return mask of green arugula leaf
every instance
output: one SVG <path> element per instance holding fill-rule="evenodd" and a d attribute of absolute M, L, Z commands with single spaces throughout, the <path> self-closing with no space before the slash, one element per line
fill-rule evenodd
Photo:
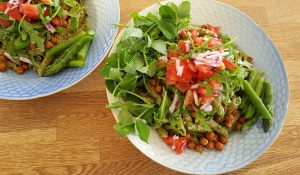
<path fill-rule="evenodd" d="M 164 87 L 163 92 L 163 99 L 158 111 L 157 115 L 154 116 L 155 121 L 158 123 L 163 124 L 168 122 L 167 118 L 166 117 L 169 112 L 169 108 L 171 104 L 171 100 L 169 99 L 167 89 L 166 91 Z"/>
<path fill-rule="evenodd" d="M 133 115 L 126 109 L 128 108 L 122 108 L 119 113 L 118 115 L 118 119 L 120 124 L 125 124 L 132 123 L 132 121 Z"/>
<path fill-rule="evenodd" d="M 121 125 L 122 124 L 118 123 L 114 125 L 113 128 L 120 134 L 124 136 L 129 135 L 127 134 L 133 133 L 135 129 L 135 125 L 134 123 L 130 123 Z"/>
<path fill-rule="evenodd" d="M 146 16 L 141 16 L 137 13 L 135 12 L 131 14 L 132 19 L 133 17 L 134 25 L 135 27 L 146 26 L 150 26 L 154 25 L 159 18 L 155 15 L 151 13 L 147 13 L 149 14 Z"/>
<path fill-rule="evenodd" d="M 204 130 L 208 132 L 212 131 L 212 130 L 208 124 L 205 118 L 207 114 L 207 113 L 204 112 L 200 110 L 195 110 L 196 114 L 196 118 L 204 129 Z"/>
<path fill-rule="evenodd" d="M 141 29 L 132 27 L 128 27 L 128 29 L 127 27 L 122 35 L 122 40 L 125 40 L 129 38 L 130 37 L 142 38 L 143 36 L 143 31 Z"/>
<path fill-rule="evenodd" d="M 163 33 L 166 38 L 170 40 L 174 39 L 176 36 L 177 35 L 176 24 L 173 20 L 163 19 L 157 22 L 159 28 Z"/>
<path fill-rule="evenodd" d="M 32 25 L 26 21 L 24 20 L 21 25 L 21 28 L 26 32 L 27 32 L 30 37 L 32 45 L 33 44 L 37 44 L 38 49 L 39 47 L 40 52 L 44 52 L 45 51 L 44 42 L 45 40 L 39 36 L 38 32 L 34 30 Z"/>
<path fill-rule="evenodd" d="M 122 89 L 129 90 L 134 90 L 136 87 L 137 86 L 137 82 L 138 76 L 127 73 L 123 78 L 122 83 L 121 81 L 120 86 Z"/>
<path fill-rule="evenodd" d="M 191 5 L 189 1 L 183 1 L 178 7 L 177 14 L 178 12 L 178 18 L 190 18 L 190 15 Z"/>
<path fill-rule="evenodd" d="M 113 79 L 111 80 L 116 80 L 121 81 L 122 79 L 123 73 L 119 70 L 121 69 L 115 68 L 111 68 L 109 72 L 109 78 Z"/>
<path fill-rule="evenodd" d="M 161 5 L 159 9 L 159 13 L 162 19 L 172 19 L 170 20 L 176 21 L 177 15 L 173 8 L 168 5 Z"/>
<path fill-rule="evenodd" d="M 156 61 L 152 61 L 149 65 L 148 67 L 148 71 L 147 71 L 149 76 L 152 77 L 155 75 L 158 69 L 157 62 Z"/>
<path fill-rule="evenodd" d="M 141 140 L 147 143 L 148 143 L 148 141 L 150 133 L 150 128 L 147 124 L 147 122 L 143 119 L 137 118 L 135 121 L 135 130 Z"/>
<path fill-rule="evenodd" d="M 156 40 L 152 41 L 151 47 L 155 49 L 157 51 L 164 55 L 167 55 L 167 48 L 166 43 L 162 40 Z"/>

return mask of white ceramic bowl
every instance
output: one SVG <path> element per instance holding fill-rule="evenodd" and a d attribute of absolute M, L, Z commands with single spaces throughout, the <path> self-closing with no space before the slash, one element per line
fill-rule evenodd
<path fill-rule="evenodd" d="M 251 19 L 243 13 L 232 7 L 216 1 L 206 0 L 191 0 L 192 8 L 191 14 L 192 18 L 192 24 L 200 25 L 209 23 L 217 26 L 221 26 L 222 32 L 233 37 L 237 36 L 238 38 L 235 42 L 246 54 L 251 55 L 254 59 L 256 68 L 267 71 L 267 77 L 273 85 L 274 91 L 274 103 L 275 113 L 274 122 L 269 132 L 264 134 L 261 121 L 244 133 L 236 133 L 230 134 L 229 141 L 222 152 L 205 150 L 202 154 L 189 150 L 177 156 L 160 138 L 153 129 L 149 139 L 149 145 L 143 142 L 135 135 L 129 135 L 128 138 L 139 150 L 153 160 L 169 168 L 182 172 L 196 174 L 217 174 L 235 170 L 240 168 L 250 163 L 255 160 L 267 150 L 275 141 L 281 130 L 286 116 L 289 96 L 289 91 L 287 75 L 283 63 L 277 50 L 272 42 L 262 29 Z M 158 4 L 145 9 L 140 13 L 145 15 L 148 12 L 155 12 L 158 8 Z M 122 33 L 120 33 L 113 47 L 111 52 L 114 52 L 119 41 Z M 118 101 L 112 95 L 108 93 L 109 102 Z M 113 110 L 113 113 L 116 118 L 118 111 Z M 178 4 L 179 0 L 175 0 L 171 1 Z"/>
<path fill-rule="evenodd" d="M 117 26 L 112 26 L 113 23 L 119 23 L 120 14 L 119 9 L 119 4 L 118 0 L 85 0 L 84 3 L 87 8 L 88 20 L 89 26 L 96 31 L 96 34 L 89 50 L 85 66 L 81 68 L 77 68 L 67 69 L 51 77 L 40 77 L 34 72 L 28 71 L 23 75 L 19 75 L 12 71 L 4 72 L 5 73 L 0 72 L 0 99 L 23 100 L 32 99 L 45 96 L 50 95 L 65 89 L 79 82 L 91 73 L 101 62 L 105 57 L 112 45 L 118 30 Z"/>

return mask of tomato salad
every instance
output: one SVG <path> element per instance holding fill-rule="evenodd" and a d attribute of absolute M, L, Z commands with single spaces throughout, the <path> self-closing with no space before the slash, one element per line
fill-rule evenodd
<path fill-rule="evenodd" d="M 264 76 L 264 72 L 256 70 L 253 66 L 253 59 L 242 52 L 233 44 L 234 40 L 221 32 L 221 28 L 208 24 L 197 26 L 190 25 L 190 4 L 187 0 L 177 6 L 173 3 L 159 6 L 159 16 L 150 13 L 143 17 L 133 12 L 134 26 L 126 28 L 115 53 L 111 54 L 106 65 L 102 68 L 101 73 L 106 79 L 106 87 L 115 97 L 119 98 L 119 102 L 110 103 L 108 107 L 112 109 L 119 109 L 118 122 L 114 127 L 120 134 L 125 135 L 135 132 L 143 141 L 148 142 L 151 127 L 155 129 L 164 142 L 178 154 L 182 153 L 187 147 L 201 153 L 205 149 L 221 151 L 229 140 L 229 132 L 245 132 L 259 120 L 263 120 L 263 128 L 266 133 L 270 129 L 273 118 L 272 86 Z"/>
<path fill-rule="evenodd" d="M 11 69 L 21 74 L 30 69 L 36 71 L 41 76 L 49 76 L 57 73 L 68 67 L 80 67 L 84 66 L 87 53 L 95 32 L 87 28 L 85 8 L 80 0 L 8 0 L 0 2 L 0 73 Z"/>

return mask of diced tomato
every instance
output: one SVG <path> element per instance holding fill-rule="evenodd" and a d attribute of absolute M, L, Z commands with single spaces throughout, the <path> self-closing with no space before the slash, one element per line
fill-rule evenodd
<path fill-rule="evenodd" d="M 222 83 L 221 83 L 216 80 L 208 80 L 208 82 L 213 90 L 221 90 L 223 87 Z"/>
<path fill-rule="evenodd" d="M 174 81 L 180 82 L 183 83 L 190 83 L 192 79 L 194 74 L 189 67 L 188 64 L 186 60 L 182 60 L 180 63 L 180 65 L 184 67 L 184 69 L 182 75 L 183 76 L 177 76 L 176 65 L 173 63 L 168 65 L 167 68 L 166 75 L 167 83 L 174 83 Z"/>
<path fill-rule="evenodd" d="M 236 65 L 227 59 L 225 58 L 224 57 L 223 62 L 224 64 L 226 69 L 233 70 L 231 69 L 236 69 Z"/>
<path fill-rule="evenodd" d="M 186 147 L 188 141 L 188 137 L 187 136 L 183 137 L 178 137 L 178 139 L 173 139 L 173 136 L 167 136 L 169 137 L 162 138 L 165 143 L 169 146 L 172 147 L 174 147 L 177 154 L 179 154 L 183 152 Z"/>
<path fill-rule="evenodd" d="M 212 67 L 207 65 L 195 65 L 195 69 L 199 71 L 199 72 L 206 73 L 212 69 Z"/>
<path fill-rule="evenodd" d="M 37 5 L 29 4 L 21 4 L 20 9 L 23 14 L 30 17 L 35 18 L 39 18 L 39 14 L 38 10 Z"/>
<path fill-rule="evenodd" d="M 56 18 L 55 16 L 51 22 L 53 24 L 57 26 L 67 27 L 68 23 L 66 19 L 67 18 L 63 18 L 59 16 L 56 16 Z"/>
<path fill-rule="evenodd" d="M 205 73 L 201 72 L 198 73 L 198 77 L 197 77 L 199 81 L 203 81 L 206 80 L 206 79 L 211 77 L 212 75 L 213 77 L 214 71 L 213 70 L 209 70 L 209 71 Z"/>
<path fill-rule="evenodd" d="M 192 39 L 196 39 L 198 37 L 198 33 L 197 30 L 192 30 L 191 33 L 191 37 Z"/>
<path fill-rule="evenodd" d="M 179 51 L 180 50 L 172 50 L 170 51 L 169 51 L 168 55 L 169 57 L 173 57 L 178 58 L 180 56 Z"/>
<path fill-rule="evenodd" d="M 191 86 L 189 83 L 184 83 L 178 82 L 180 83 L 176 83 L 175 87 L 183 93 L 187 91 Z"/>
<path fill-rule="evenodd" d="M 175 150 L 177 154 L 179 154 L 183 152 L 186 147 L 188 140 L 188 138 L 186 137 L 179 137 L 179 138 L 175 140 Z"/>
<path fill-rule="evenodd" d="M 194 61 L 190 59 L 187 59 L 187 63 L 190 70 L 194 72 L 196 72 L 195 65 Z"/>
<path fill-rule="evenodd" d="M 209 24 L 206 25 L 206 26 L 208 30 L 214 31 L 213 32 L 213 36 L 216 38 L 218 38 L 220 33 L 221 28 L 219 27 L 215 27 Z"/>
<path fill-rule="evenodd" d="M 193 103 L 194 99 L 193 97 L 193 93 L 191 89 L 189 89 L 186 94 L 184 101 L 184 105 L 187 106 Z"/>
<path fill-rule="evenodd" d="M 186 30 L 182 30 L 179 34 L 179 36 L 178 34 L 179 39 L 187 39 L 187 35 Z"/>
<path fill-rule="evenodd" d="M 6 9 L 8 5 L 8 2 L 3 2 L 1 3 L 0 4 L 0 12 L 4 12 Z"/>
<path fill-rule="evenodd" d="M 189 41 L 180 41 L 179 40 L 178 45 L 183 53 L 188 54 L 190 50 L 190 48 L 190 43 L 187 42 Z M 189 47 L 187 47 L 188 45 L 189 45 Z"/>
<path fill-rule="evenodd" d="M 182 61 L 181 62 L 181 66 L 185 66 L 184 67 L 183 73 L 181 77 L 179 77 L 179 81 L 185 83 L 183 82 L 188 83 L 190 83 L 194 75 L 194 72 L 190 69 L 186 60 Z"/>
<path fill-rule="evenodd" d="M 194 42 L 196 46 L 198 46 L 202 45 L 205 41 L 203 38 L 199 37 L 198 37 L 194 39 Z"/>
<path fill-rule="evenodd" d="M 205 87 L 201 87 L 201 86 L 197 88 L 196 91 L 200 96 L 206 96 L 207 95 L 206 88 Z"/>
<path fill-rule="evenodd" d="M 211 47 L 221 45 L 223 44 L 221 40 L 214 38 L 212 38 L 208 43 L 208 47 Z"/>
<path fill-rule="evenodd" d="M 162 138 L 165 143 L 169 146 L 171 147 L 171 146 L 175 145 L 175 140 L 170 136 L 166 137 L 164 137 Z"/>
<path fill-rule="evenodd" d="M 214 100 L 214 96 L 208 96 L 210 97 L 206 96 L 203 96 L 205 97 L 201 97 L 201 101 L 200 104 L 202 104 L 202 105 L 206 103 L 210 103 Z"/>
<path fill-rule="evenodd" d="M 9 10 L 7 13 L 7 15 L 8 15 L 12 18 L 16 20 L 21 21 L 22 17 L 20 12 L 18 8 L 14 8 L 16 9 Z"/>

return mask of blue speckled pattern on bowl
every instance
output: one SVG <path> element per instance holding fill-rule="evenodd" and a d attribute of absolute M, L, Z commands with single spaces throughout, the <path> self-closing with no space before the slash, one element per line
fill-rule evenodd
<path fill-rule="evenodd" d="M 40 77 L 35 73 L 31 71 L 27 71 L 24 75 L 19 75 L 12 71 L 1 73 L 0 71 L 0 98 L 16 100 L 23 100 L 36 98 L 46 96 L 65 89 L 75 84 L 84 78 L 94 70 L 100 63 L 108 52 L 112 45 L 118 30 L 118 28 L 110 24 L 119 23 L 119 0 L 85 0 L 84 2 L 87 9 L 89 26 L 97 32 L 92 43 L 86 60 L 86 64 L 84 67 L 80 68 L 67 69 L 56 75 L 49 77 Z"/>
<path fill-rule="evenodd" d="M 217 174 L 232 171 L 240 168 L 254 161 L 270 147 L 276 139 L 282 128 L 286 116 L 289 97 L 289 89 L 287 75 L 281 58 L 277 50 L 272 42 L 262 29 L 257 26 L 248 16 L 233 8 L 220 2 L 208 0 L 191 0 L 192 6 L 192 24 L 199 25 L 208 23 L 222 27 L 222 32 L 233 37 L 237 36 L 238 38 L 235 42 L 241 49 L 254 58 L 256 68 L 267 71 L 266 75 L 274 87 L 274 101 L 275 115 L 273 125 L 268 133 L 264 133 L 262 127 L 262 122 L 259 122 L 246 132 L 241 134 L 237 133 L 230 134 L 229 143 L 225 145 L 223 152 L 205 150 L 202 154 L 189 150 L 180 155 L 176 155 L 159 137 L 156 132 L 152 130 L 148 144 L 139 140 L 138 136 L 129 134 L 128 138 L 139 150 L 153 160 L 165 166 L 178 171 L 195 174 Z M 143 14 L 156 10 L 158 6 L 156 5 L 148 8 L 141 12 Z M 109 102 L 118 100 L 108 93 Z M 113 110 L 114 117 L 118 112 L 119 111 Z M 179 0 L 172 1 L 178 4 Z M 115 50 L 115 45 L 112 50 Z"/>

